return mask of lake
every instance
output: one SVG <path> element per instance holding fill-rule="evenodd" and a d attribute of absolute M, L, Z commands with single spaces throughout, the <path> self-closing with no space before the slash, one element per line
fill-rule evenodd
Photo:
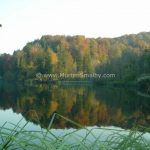
<path fill-rule="evenodd" d="M 29 122 L 28 130 L 29 129 L 47 128 L 50 122 L 52 116 L 54 112 L 56 112 L 80 124 L 87 126 L 111 126 L 120 127 L 126 129 L 130 129 L 137 126 L 141 126 L 150 127 L 150 99 L 148 96 L 144 96 L 138 91 L 134 89 L 114 87 L 102 86 L 96 86 L 91 83 L 87 84 L 55 84 L 49 85 L 45 84 L 41 84 L 33 86 L 27 86 L 11 84 L 0 84 L 0 126 L 2 126 L 6 121 L 14 123 L 18 122 L 22 119 L 23 124 Z M 79 128 L 71 123 L 60 117 L 56 116 L 53 122 L 52 127 L 56 129 L 72 128 Z"/>

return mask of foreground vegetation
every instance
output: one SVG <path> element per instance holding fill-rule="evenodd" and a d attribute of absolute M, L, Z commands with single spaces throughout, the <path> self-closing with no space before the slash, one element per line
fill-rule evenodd
<path fill-rule="evenodd" d="M 24 126 L 20 126 L 20 124 L 21 120 L 18 124 L 15 125 L 11 123 L 6 123 L 1 127 L 0 128 L 0 149 L 4 150 L 23 149 L 28 150 L 26 149 L 33 150 L 53 150 L 57 149 L 62 150 L 69 150 L 73 149 L 82 150 L 128 150 L 132 149 L 133 150 L 149 150 L 150 148 L 150 139 L 146 138 L 145 137 L 145 132 L 138 132 L 138 130 L 132 129 L 134 130 L 126 131 L 122 129 L 112 128 L 100 128 L 96 127 L 90 128 L 86 128 L 75 122 L 65 117 L 58 114 L 54 113 L 51 119 L 51 121 L 47 130 L 43 129 L 39 131 L 30 131 L 25 129 L 28 123 L 27 122 Z M 55 117 L 60 117 L 78 127 L 80 129 L 72 129 L 64 130 L 61 135 L 56 135 L 53 128 L 52 130 L 51 128 L 54 121 Z M 12 126 L 11 128 L 6 127 L 8 124 Z M 69 130 L 71 131 L 67 132 L 65 132 Z M 148 132 L 148 130 L 145 131 Z"/>

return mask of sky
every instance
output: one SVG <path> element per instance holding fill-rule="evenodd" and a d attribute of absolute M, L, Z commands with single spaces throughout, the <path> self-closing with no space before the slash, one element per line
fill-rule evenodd
<path fill-rule="evenodd" d="M 93 38 L 102 37 L 117 37 L 125 34 L 129 34 L 143 32 L 150 32 L 150 10 L 149 8 L 150 4 L 150 0 L 0 0 L 0 23 L 2 26 L 0 29 L 0 54 L 4 53 L 8 53 L 12 54 L 14 50 L 22 49 L 26 44 L 28 42 L 34 41 L 36 39 L 40 39 L 42 35 L 84 35 L 87 37 L 95 37 Z"/>

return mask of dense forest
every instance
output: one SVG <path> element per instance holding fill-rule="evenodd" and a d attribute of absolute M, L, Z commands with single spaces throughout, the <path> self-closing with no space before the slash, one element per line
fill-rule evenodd
<path fill-rule="evenodd" d="M 83 36 L 58 36 L 60 35 L 53 36 L 47 35 L 43 36 L 39 39 L 32 42 L 27 43 L 25 47 L 21 50 L 16 50 L 12 55 L 8 54 L 0 54 L 0 79 L 8 81 L 23 81 L 32 80 L 36 78 L 35 74 L 39 72 L 43 74 L 46 73 L 88 73 L 111 74 L 111 73 L 116 75 L 115 80 L 118 81 L 133 81 L 141 75 L 150 73 L 150 32 L 143 32 L 138 34 L 125 35 L 117 38 L 87 38 Z"/>

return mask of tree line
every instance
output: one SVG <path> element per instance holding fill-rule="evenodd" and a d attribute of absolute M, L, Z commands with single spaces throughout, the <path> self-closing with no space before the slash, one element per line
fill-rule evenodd
<path fill-rule="evenodd" d="M 16 50 L 12 55 L 4 53 L 0 55 L 0 79 L 8 81 L 25 81 L 31 79 L 35 79 L 36 72 L 45 73 L 94 73 L 111 73 L 116 74 L 116 79 L 122 81 L 133 81 L 139 76 L 143 74 L 150 74 L 150 32 L 143 32 L 138 34 L 125 35 L 117 38 L 87 38 L 84 36 L 58 36 L 60 35 L 53 36 L 49 35 L 43 36 L 41 38 L 28 43 L 26 45 L 22 50 Z"/>

